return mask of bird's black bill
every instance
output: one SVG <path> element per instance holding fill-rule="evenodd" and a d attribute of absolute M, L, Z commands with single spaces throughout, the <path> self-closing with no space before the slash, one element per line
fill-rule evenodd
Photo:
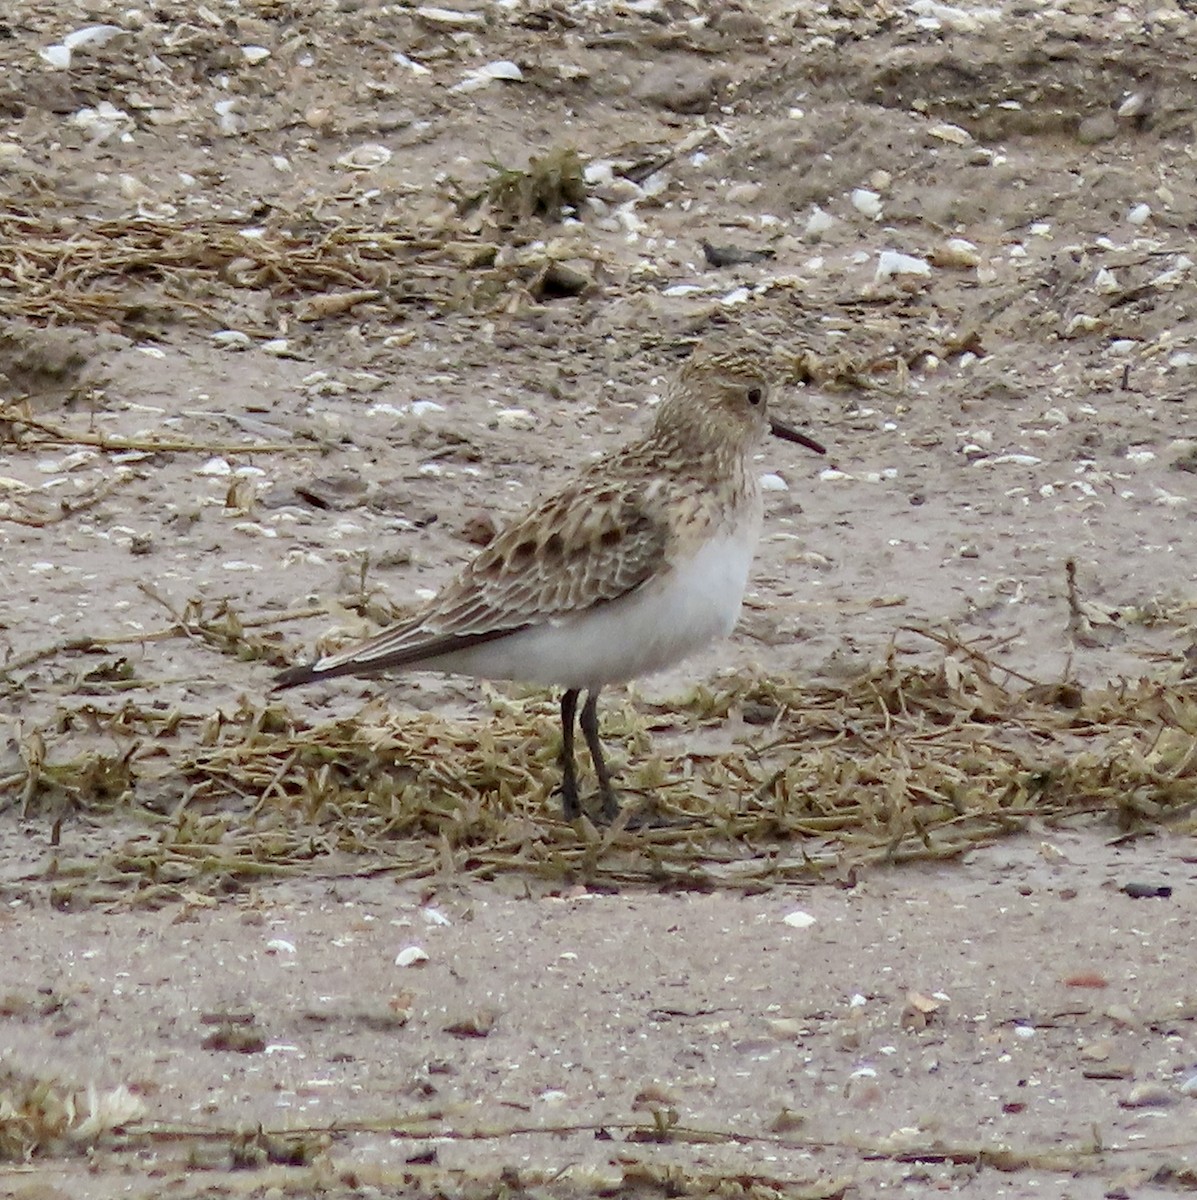
<path fill-rule="evenodd" d="M 827 453 L 826 448 L 821 444 L 800 431 L 776 420 L 770 420 L 771 433 L 783 439 L 801 445 L 818 454 L 823 455 Z"/>

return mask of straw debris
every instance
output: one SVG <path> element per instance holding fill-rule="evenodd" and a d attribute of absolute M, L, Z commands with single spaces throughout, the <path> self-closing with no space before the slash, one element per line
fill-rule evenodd
<path fill-rule="evenodd" d="M 142 706 L 130 697 L 109 708 L 101 695 L 61 713 L 57 729 L 25 732 L 20 769 L 0 781 L 0 805 L 33 814 L 140 812 L 158 823 L 80 878 L 59 879 L 62 903 L 90 903 L 115 888 L 212 888 L 312 866 L 312 860 L 349 854 L 402 878 L 427 878 L 447 871 L 484 880 L 514 873 L 557 888 L 579 882 L 606 886 L 757 887 L 808 879 L 870 863 L 950 858 L 1037 823 L 1100 819 L 1128 837 L 1162 824 L 1181 830 L 1197 829 L 1197 698 L 1191 686 L 1144 679 L 1091 690 L 1005 680 L 983 654 L 949 652 L 935 669 L 904 663 L 898 656 L 842 686 L 806 687 L 778 677 L 738 679 L 659 709 L 616 706 L 608 713 L 607 736 L 628 746 L 630 763 L 622 777 L 627 816 L 609 829 L 567 826 L 558 818 L 555 703 L 544 694 L 492 696 L 493 719 L 468 723 L 408 712 L 379 698 L 352 716 L 310 725 L 279 701 L 243 700 L 235 711 L 186 714 Z M 238 626 L 177 616 L 176 629 L 240 657 L 270 656 L 275 645 L 240 646 Z M 753 714 L 744 744 L 706 752 L 703 730 L 745 713 Z M 688 732 L 689 752 L 654 753 L 651 729 L 665 721 Z M 105 736 L 103 748 L 64 754 L 82 727 Z"/>

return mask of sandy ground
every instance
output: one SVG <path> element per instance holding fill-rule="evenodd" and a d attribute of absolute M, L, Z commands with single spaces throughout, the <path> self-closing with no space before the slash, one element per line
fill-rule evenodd
<path fill-rule="evenodd" d="M 730 1176 L 805 1195 L 949 1192 L 962 1195 L 1170 1195 L 1193 1187 L 1194 1000 L 1188 969 L 1197 855 L 1165 840 L 1114 848 L 1085 833 L 1016 842 L 949 869 L 874 874 L 857 887 L 759 895 L 591 895 L 533 900 L 449 884 L 430 895 L 354 880 L 278 886 L 247 905 L 211 904 L 117 919 L 100 912 L 70 918 L 50 941 L 42 914 L 18 910 L 5 919 L 6 968 L 27 1008 L 3 1024 L 5 1062 L 136 1087 L 156 1115 L 181 1128 L 333 1129 L 320 1177 L 339 1195 L 354 1175 L 383 1189 L 508 1173 L 570 1194 L 637 1186 L 638 1175 L 678 1167 L 677 1179 Z M 188 1139 L 148 1141 L 136 1156 L 99 1154 L 91 1169 L 117 1174 L 112 1193 L 204 1195 L 247 1186 L 219 1169 L 229 1156 L 228 1136 L 211 1144 L 208 1177 L 187 1171 Z M 79 1194 L 82 1166 L 69 1160 L 5 1173 L 15 1195 Z M 259 1053 L 203 1050 L 219 1017 L 254 1035 Z M 661 1145 L 634 1140 L 656 1113 L 679 1131 Z M 1172 898 L 1131 899 L 1121 888 L 1140 881 L 1173 886 Z M 405 968 L 395 959 L 415 946 L 428 958 Z"/>
<path fill-rule="evenodd" d="M 911 628 L 950 631 L 1029 678 L 1093 683 L 1146 676 L 1191 689 L 1195 669 L 1197 288 L 1192 256 L 1196 17 L 1184 5 L 668 4 L 355 5 L 125 6 L 18 3 L 2 18 L 0 383 L 45 429 L 0 421 L 0 653 L 17 666 L 0 690 L 0 783 L 18 794 L 32 734 L 52 758 L 114 740 L 63 714 L 113 713 L 128 694 L 189 716 L 227 712 L 266 692 L 272 664 L 219 655 L 199 640 L 153 637 L 185 611 L 272 618 L 353 598 L 366 585 L 396 606 L 419 600 L 474 552 L 480 524 L 511 514 L 638 425 L 695 337 L 738 324 L 775 344 L 783 411 L 830 445 L 834 468 L 781 443 L 767 448 L 767 525 L 743 622 L 731 642 L 638 689 L 656 699 L 735 671 L 842 680 L 890 651 L 932 661 L 941 647 Z M 87 1158 L 67 1148 L 0 1171 L 0 1195 L 393 1194 L 447 1187 L 487 1195 L 524 1183 L 550 1193 L 866 1195 L 1157 1196 L 1195 1187 L 1192 840 L 1114 841 L 1109 826 L 1040 831 L 948 867 L 866 875 L 857 885 L 755 895 L 541 894 L 437 878 L 419 893 L 326 856 L 302 879 L 167 906 L 60 912 L 52 904 L 50 818 L 5 811 L 0 1042 L 7 1072 L 134 1092 L 159 1135 Z M 505 169 L 566 146 L 590 166 L 590 199 L 564 221 L 460 203 Z M 396 705 L 484 723 L 487 704 L 466 681 L 416 678 L 380 689 Z M 228 1166 L 231 1130 L 314 1129 L 308 1164 Z M 328 631 L 368 627 L 347 607 L 277 626 L 278 655 L 303 655 Z M 310 717 L 351 712 L 380 685 L 351 682 L 287 700 Z M 256 1054 L 204 1047 L 206 1015 L 253 1016 Z M 770 257 L 713 268 L 699 241 Z M 104 653 L 63 650 L 73 639 L 130 638 Z M 75 45 L 63 67 L 64 36 L 99 23 L 116 27 Z M 1125 883 L 1170 884 L 1170 897 L 1131 899 Z M 110 833 L 67 819 L 73 845 Z M 425 966 L 395 966 L 406 945 L 427 949 Z M 514 63 L 522 79 L 487 79 L 497 62 Z"/>

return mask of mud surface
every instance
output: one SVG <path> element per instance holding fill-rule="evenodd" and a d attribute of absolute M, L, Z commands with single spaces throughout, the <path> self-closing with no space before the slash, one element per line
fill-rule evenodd
<path fill-rule="evenodd" d="M 262 704 L 272 671 L 331 633 L 358 633 L 444 583 L 499 521 L 629 434 L 696 337 L 739 325 L 775 346 L 782 412 L 830 445 L 834 468 L 781 443 L 767 447 L 767 522 L 743 622 L 732 641 L 636 690 L 653 701 L 736 676 L 842 682 L 886 659 L 933 664 L 964 643 L 1029 684 L 1148 678 L 1191 699 L 1196 660 L 1197 277 L 1193 262 L 1197 17 L 1181 5 L 1047 4 L 508 4 L 451 10 L 375 4 L 81 5 L 10 4 L 0 22 L 0 397 L 20 408 L 0 418 L 0 650 L 10 667 L 0 694 L 5 913 L 0 919 L 0 1047 L 10 1076 L 135 1097 L 133 1132 L 44 1147 L 28 1162 L 0 1166 L 0 1194 L 35 1196 L 442 1193 L 855 1195 L 1168 1196 L 1194 1189 L 1193 841 L 1176 833 L 1125 839 L 1100 815 L 1062 829 L 1022 821 L 1023 835 L 942 865 L 834 875 L 817 887 L 692 894 L 461 880 L 447 867 L 418 886 L 362 875 L 362 858 L 313 844 L 311 871 L 225 893 L 198 887 L 161 904 L 61 905 L 56 864 L 137 835 L 137 805 L 111 816 L 22 801 L 33 744 L 54 758 L 126 751 L 123 704 L 173 713 L 202 741 L 204 719 Z M 363 698 L 484 728 L 498 702 L 469 681 L 416 677 L 387 685 L 350 681 L 286 699 L 297 721 L 356 713 Z M 662 732 L 698 756 L 746 731 L 707 726 Z M 228 650 L 195 633 L 200 620 L 226 622 Z M 249 1028 L 243 1052 L 205 1041 Z M 1170 895 L 1134 900 L 1123 887 L 1168 885 Z M 230 821 L 252 809 L 254 796 L 227 795 Z M 424 966 L 395 965 L 413 944 L 429 953 Z"/>

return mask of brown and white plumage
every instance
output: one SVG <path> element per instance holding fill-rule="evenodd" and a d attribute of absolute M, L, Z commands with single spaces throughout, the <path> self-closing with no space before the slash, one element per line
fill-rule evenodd
<path fill-rule="evenodd" d="M 617 810 L 598 744 L 595 704 L 599 688 L 668 666 L 732 630 L 739 608 L 761 519 L 761 496 L 751 457 L 769 431 L 823 453 L 822 446 L 767 417 L 768 381 L 754 360 L 736 353 L 700 350 L 689 360 L 659 408 L 648 434 L 588 467 L 561 491 L 543 500 L 504 530 L 421 611 L 361 643 L 280 674 L 275 684 L 281 688 L 346 674 L 371 675 L 404 667 L 552 684 L 566 688 L 562 711 L 565 734 L 565 810 L 570 818 L 579 812 L 572 751 L 573 719 L 579 691 L 589 692 L 581 721 L 600 779 L 606 815 Z"/>

